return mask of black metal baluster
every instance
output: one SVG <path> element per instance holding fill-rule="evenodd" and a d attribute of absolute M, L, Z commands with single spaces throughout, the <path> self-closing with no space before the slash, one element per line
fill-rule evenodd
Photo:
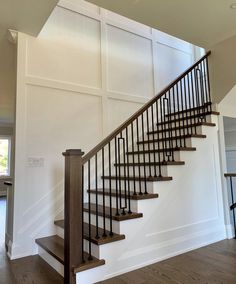
<path fill-rule="evenodd" d="M 186 137 L 185 132 L 185 117 L 183 107 L 183 94 L 182 79 L 180 82 L 180 90 L 181 94 L 180 98 L 181 102 L 182 119 L 183 125 L 182 123 L 183 135 L 183 147 L 186 147 L 186 142 L 185 135 Z"/>
<path fill-rule="evenodd" d="M 175 148 L 178 148 L 178 140 L 177 135 L 178 137 L 178 130 L 177 132 L 178 128 L 177 125 L 176 112 L 175 114 L 176 110 L 176 106 L 175 93 L 174 87 L 172 87 L 170 91 L 170 94 L 172 94 L 173 108 L 174 117 L 173 115 L 174 123 L 175 132 L 174 130 L 175 135 L 175 139 L 173 139 L 173 142 L 175 141 Z M 172 112 L 170 107 L 170 111 L 169 116 L 170 114 L 171 116 Z M 172 142 L 172 144 L 173 148 L 174 146 Z M 171 117 L 172 119 L 172 116 Z"/>
<path fill-rule="evenodd" d="M 127 176 L 128 182 L 127 180 L 128 184 L 128 214 L 132 214 L 131 207 L 131 199 L 130 184 L 130 170 L 129 155 L 127 155 Z M 128 126 L 126 129 L 126 148 L 128 152 L 129 146 L 129 141 L 128 139 L 129 135 Z"/>
<path fill-rule="evenodd" d="M 201 122 L 200 111 L 200 100 L 199 87 L 198 72 L 196 68 L 195 70 L 195 89 L 196 95 L 197 111 L 197 121 L 200 122 Z"/>
<path fill-rule="evenodd" d="M 187 80 L 188 92 L 188 96 L 189 102 L 188 100 L 189 106 L 190 111 L 191 109 L 190 114 L 190 121 L 191 129 L 190 127 L 191 135 L 192 135 L 194 131 L 193 120 L 194 115 L 193 115 L 192 111 L 192 107 L 191 94 L 190 81 L 189 76 L 189 72 L 187 75 Z"/>
<path fill-rule="evenodd" d="M 98 180 L 97 165 L 97 153 L 95 156 L 95 182 L 96 198 L 96 234 L 95 238 L 98 239 L 100 238 L 99 234 L 98 217 Z"/>
<path fill-rule="evenodd" d="M 132 153 L 133 161 L 133 174 L 134 180 L 136 176 L 135 171 L 135 161 L 134 146 L 134 130 L 133 121 L 131 124 L 131 130 L 132 146 L 132 151 L 133 155 Z M 135 179 L 133 183 L 134 189 L 134 195 L 137 195 L 136 188 L 136 184 Z"/>
<path fill-rule="evenodd" d="M 197 133 L 197 125 L 196 127 L 197 122 L 196 111 L 197 113 L 196 106 L 197 106 L 196 102 L 195 98 L 196 100 L 196 91 L 194 87 L 194 81 L 195 81 L 193 77 L 194 77 L 195 74 L 194 71 L 191 71 L 190 76 L 191 74 L 191 84 L 192 96 L 193 108 L 194 124 L 194 131 L 196 135 Z"/>
<path fill-rule="evenodd" d="M 170 139 L 172 131 L 172 127 L 169 126 L 169 124 L 165 123 L 169 121 L 168 115 L 168 100 L 165 93 L 165 95 L 163 101 L 163 111 L 164 123 L 165 141 L 164 146 L 165 144 L 165 154 L 167 158 L 167 161 L 170 161 L 171 152 L 170 145 Z M 168 135 L 167 137 L 167 133 L 168 131 Z M 166 120 L 167 118 L 167 121 Z"/>
<path fill-rule="evenodd" d="M 151 168 L 151 158 L 150 145 L 150 141 L 149 136 L 151 135 L 147 135 L 148 150 L 149 162 L 149 177 L 153 176 L 152 175 Z M 149 131 L 149 112 L 148 114 L 149 109 L 147 109 L 146 112 L 146 121 L 147 131 Z M 145 142 L 143 145 L 143 149 L 145 150 Z M 155 155 L 155 149 L 153 148 L 154 153 L 152 154 Z M 153 143 L 155 147 L 155 142 L 153 142 Z"/>
<path fill-rule="evenodd" d="M 166 161 L 166 135 L 164 123 L 164 118 L 165 116 L 164 109 L 163 105 L 164 103 L 162 98 L 160 98 L 160 114 L 161 118 L 160 116 L 161 121 L 160 122 L 162 137 L 161 139 L 162 143 L 162 148 L 158 150 L 163 152 L 163 161 L 161 162 L 165 163 Z M 158 127 L 158 131 L 160 131 L 159 128 L 159 124 Z"/>
<path fill-rule="evenodd" d="M 154 177 L 157 177 L 156 162 L 156 154 L 155 137 L 155 129 L 154 112 L 153 105 L 151 105 L 151 113 L 152 127 L 152 131 L 153 147 L 154 152 L 153 154 L 154 170 Z M 159 168 L 159 175 L 161 175 L 160 159 L 159 156 L 160 152 L 159 151 L 159 131 L 157 128 L 157 135 L 158 139 L 157 137 L 158 149 L 158 158 L 159 162 L 158 160 Z M 158 109 L 157 111 L 157 123 L 158 121 Z"/>
<path fill-rule="evenodd" d="M 232 207 L 234 204 L 234 196 L 233 187 L 232 180 L 232 176 L 230 176 L 230 185 L 231 193 L 232 203 Z M 235 237 L 234 237 L 236 240 L 236 227 L 235 212 L 235 208 L 232 209 L 233 213 L 233 217 L 234 225 Z"/>
<path fill-rule="evenodd" d="M 123 147 L 123 155 L 124 171 L 124 206 L 122 207 L 123 211 L 122 214 L 125 215 L 126 215 L 125 209 L 127 208 L 127 183 L 126 168 L 126 160 L 125 156 L 126 158 L 125 145 L 125 140 L 126 139 L 122 138 L 122 134 L 121 132 L 121 136 L 120 140 L 122 141 Z"/>
<path fill-rule="evenodd" d="M 109 167 L 109 208 L 110 206 L 109 211 L 110 227 L 110 231 L 109 235 L 112 236 L 113 236 L 112 218 L 112 198 L 111 181 L 111 144 L 109 141 L 108 146 L 108 151 Z"/>
<path fill-rule="evenodd" d="M 209 108 L 210 113 L 212 111 L 212 107 L 211 92 L 211 87 L 210 83 L 209 70 L 208 62 L 208 58 L 206 58 L 205 61 L 206 65 L 207 77 L 207 86 L 208 92 Z"/>
<path fill-rule="evenodd" d="M 203 75 L 201 67 L 201 62 L 198 66 L 199 73 L 200 83 L 201 100 L 201 120 L 204 121 L 205 121 L 206 117 L 205 116 L 205 108 L 204 93 Z"/>
<path fill-rule="evenodd" d="M 121 159 L 120 146 L 120 139 L 122 138 L 118 138 L 118 165 L 119 163 L 118 171 L 118 175 L 119 177 L 118 182 L 119 188 L 118 186 L 119 198 L 119 208 L 122 209 L 122 201 L 121 192 L 122 188 L 121 181 L 121 162 L 120 157 Z"/>
<path fill-rule="evenodd" d="M 158 156 L 159 172 L 159 177 L 162 177 L 162 171 L 161 164 L 162 166 L 161 155 L 161 142 L 160 135 L 160 131 L 158 128 L 157 135 L 157 140 L 158 150 L 157 148 Z M 157 123 L 160 119 L 161 122 L 160 116 L 159 118 L 160 110 L 159 112 L 158 102 L 161 102 L 161 100 L 157 100 L 155 104 L 156 104 L 156 111 Z M 164 153 L 163 154 L 164 156 Z"/>
<path fill-rule="evenodd" d="M 169 122 L 168 120 L 169 129 L 170 128 L 172 127 L 171 116 L 170 117 L 171 111 L 171 103 L 170 99 L 171 95 L 169 94 L 171 94 L 169 90 L 168 94 L 167 103 L 167 110 Z M 172 129 L 170 132 L 170 151 L 172 159 L 172 163 L 173 162 L 175 161 L 174 157 L 174 153 L 173 140 Z"/>
<path fill-rule="evenodd" d="M 82 167 L 82 209 L 84 205 L 84 164 Z M 82 247 L 82 261 L 85 262 L 84 255 L 84 237 L 83 237 L 81 245 Z M 83 222 L 82 229 L 82 236 L 84 236 L 84 210 L 82 210 L 82 218 Z"/>
<path fill-rule="evenodd" d="M 206 63 L 207 77 L 208 93 L 209 101 L 209 110 L 210 112 L 212 111 L 212 107 L 211 92 L 210 84 L 209 71 L 208 58 L 206 58 L 205 61 Z"/>
<path fill-rule="evenodd" d="M 140 195 L 144 194 L 142 192 L 141 175 L 140 159 L 140 154 L 139 139 L 139 128 L 138 117 L 136 120 L 136 128 L 137 134 L 136 132 L 137 137 L 138 155 L 138 167 L 139 183 L 139 193 Z"/>
<path fill-rule="evenodd" d="M 207 94 L 206 81 L 206 77 L 204 65 L 204 62 L 202 62 L 200 63 L 202 75 L 203 94 L 204 100 L 204 114 L 205 120 L 206 122 L 206 117 L 208 110 L 208 103 Z"/>
<path fill-rule="evenodd" d="M 186 125 L 187 129 L 186 133 L 188 137 L 190 135 L 189 128 L 189 121 L 188 117 L 191 116 L 191 110 L 190 113 L 188 112 L 187 103 L 187 95 L 186 80 L 186 75 L 183 79 L 184 83 L 184 91 L 185 103 L 184 101 L 185 105 L 185 110 L 184 110 L 186 114 Z M 186 138 L 185 139 L 186 141 Z"/>
<path fill-rule="evenodd" d="M 102 187 L 103 197 L 103 237 L 107 237 L 106 230 L 106 219 L 105 204 L 106 206 L 105 201 L 105 179 L 103 178 L 102 183 L 103 189 Z M 104 146 L 102 149 L 102 175 L 103 177 L 105 176 L 104 163 Z"/>
<path fill-rule="evenodd" d="M 90 160 L 88 160 L 88 191 L 89 189 L 88 194 L 88 214 L 89 230 L 89 256 L 88 260 L 93 260 L 93 258 L 91 252 L 91 184 L 90 169 L 91 171 L 90 166 Z"/>
<path fill-rule="evenodd" d="M 143 166 L 144 174 L 144 186 L 145 192 L 143 193 L 148 194 L 147 190 L 147 186 L 146 173 L 146 166 L 145 147 L 143 147 L 143 158 L 144 168 Z M 142 138 L 144 142 L 144 121 L 143 112 L 141 116 L 142 130 Z"/>
<path fill-rule="evenodd" d="M 179 128 L 178 126 L 180 141 L 180 146 L 179 146 L 181 149 L 182 145 L 182 140 L 181 125 L 181 117 L 180 108 L 180 104 L 179 89 L 178 84 L 177 82 L 176 87 L 177 98 L 178 112 L 178 124 Z"/>
<path fill-rule="evenodd" d="M 115 170 L 116 180 L 115 178 L 116 184 L 116 216 L 117 216 L 121 215 L 119 213 L 119 201 L 118 197 L 119 199 L 118 192 L 118 167 L 120 167 L 120 165 L 118 165 L 117 156 L 117 137 L 114 138 L 115 142 L 115 164 L 118 166 L 114 168 L 116 169 Z"/>

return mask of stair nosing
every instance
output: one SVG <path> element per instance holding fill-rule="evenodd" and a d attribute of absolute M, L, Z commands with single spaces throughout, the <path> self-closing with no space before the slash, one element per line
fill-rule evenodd
<path fill-rule="evenodd" d="M 108 237 L 102 237 L 98 239 L 96 239 L 93 237 L 91 238 L 91 242 L 95 244 L 100 246 L 101 245 L 118 241 L 126 239 L 124 234 L 121 234 L 113 233 L 113 237 L 109 236 L 109 231 L 106 230 L 107 236 Z M 55 223 L 54 224 L 59 227 L 63 229 L 64 229 L 64 220 L 57 220 L 53 222 Z M 84 239 L 89 240 L 89 236 L 84 234 Z M 91 226 L 95 228 L 97 227 L 93 225 L 92 225 Z M 87 224 L 89 227 L 89 224 L 85 222 L 83 223 Z M 104 230 L 101 228 L 99 228 L 99 230 Z"/>
<path fill-rule="evenodd" d="M 178 147 L 176 148 L 171 148 L 155 150 L 151 149 L 152 150 L 145 150 L 130 152 L 126 152 L 127 155 L 133 155 L 144 154 L 163 152 L 170 152 L 174 151 L 172 152 L 183 151 L 195 151 L 197 150 L 196 147 Z"/>
<path fill-rule="evenodd" d="M 137 163 L 139 162 L 133 163 L 131 162 L 127 163 L 123 164 L 125 163 L 119 163 L 121 164 L 115 163 L 114 166 L 116 167 L 120 167 L 118 166 L 122 167 L 127 166 L 131 167 L 136 166 L 134 167 L 139 166 L 160 166 L 158 165 L 164 166 L 181 165 L 185 165 L 185 161 L 169 161 L 165 162 L 159 162 L 161 163 L 155 162 L 157 163 L 152 162 L 148 163 L 150 162 L 142 163 L 143 162 Z"/>
<path fill-rule="evenodd" d="M 132 193 L 130 197 L 131 200 L 136 200 L 136 201 L 140 200 L 153 199 L 160 197 L 158 196 L 160 195 L 152 193 L 144 194 L 141 195 L 139 194 L 134 195 L 132 191 Z M 90 192 L 92 194 L 96 194 L 96 189 L 91 189 L 86 191 L 89 193 Z M 104 195 L 109 196 L 110 194 L 109 189 L 107 189 L 104 191 Z M 102 189 L 98 189 L 97 192 L 98 195 L 103 195 L 103 193 Z M 111 193 L 111 194 L 114 198 L 116 195 L 116 193 L 114 189 L 113 189 Z M 125 191 L 122 191 L 121 195 L 120 193 L 117 194 L 123 198 L 125 197 L 125 193 L 122 193 Z M 128 198 L 128 191 L 126 195 Z"/>
<path fill-rule="evenodd" d="M 143 217 L 143 213 L 139 213 L 134 212 L 130 213 L 126 213 L 124 216 L 123 214 L 117 215 L 112 214 L 112 220 L 119 221 L 119 222 L 122 221 L 134 219 L 138 218 L 142 218 Z M 96 216 L 96 210 L 92 209 L 90 210 L 91 214 L 95 214 Z M 98 216 L 103 216 L 103 212 L 102 212 L 98 210 Z M 110 214 L 109 214 L 105 212 L 105 218 L 110 218 Z M 84 212 L 89 212 L 89 210 L 88 208 L 84 208 Z M 96 206 L 96 204 L 92 203 L 90 204 Z M 85 205 L 89 204 L 87 203 L 83 204 Z M 111 208 L 114 210 L 115 210 L 115 208 Z M 100 204 L 99 207 L 102 207 Z"/>
<path fill-rule="evenodd" d="M 158 129 L 153 131 L 149 131 L 148 130 L 147 135 L 152 135 L 158 133 L 166 132 L 171 131 L 173 131 L 186 128 L 191 128 L 197 126 L 195 127 L 202 126 L 215 127 L 216 125 L 215 123 L 209 122 L 199 122 L 201 123 L 191 124 L 182 126 L 178 127 L 180 126 L 175 127 L 167 128 L 163 130 L 162 129 Z"/>
<path fill-rule="evenodd" d="M 196 138 L 203 139 L 207 138 L 207 135 L 201 134 L 188 134 L 190 135 L 176 136 L 172 136 L 167 138 L 153 139 L 155 140 L 151 139 L 142 141 L 138 141 L 137 144 L 146 144 L 150 143 L 150 144 L 159 142 L 160 140 L 161 142 L 167 140 L 165 139 L 172 140 L 187 139 Z"/>
<path fill-rule="evenodd" d="M 162 181 L 168 181 L 173 180 L 173 178 L 168 176 L 162 177 L 145 177 L 147 178 L 143 177 L 133 177 L 117 176 L 119 177 L 113 176 L 103 176 L 100 178 L 105 179 L 109 179 L 114 180 L 118 179 L 119 181 L 119 179 L 124 180 L 126 179 L 140 181 L 155 182 Z"/>

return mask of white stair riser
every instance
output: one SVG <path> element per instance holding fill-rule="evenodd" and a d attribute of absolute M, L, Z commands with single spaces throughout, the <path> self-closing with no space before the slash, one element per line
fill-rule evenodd
<path fill-rule="evenodd" d="M 112 229 L 114 233 L 120 234 L 120 226 L 118 221 L 112 220 Z M 110 231 L 110 219 L 106 218 L 105 217 L 105 222 L 106 230 Z M 98 227 L 103 228 L 103 217 L 99 216 L 98 217 Z M 95 226 L 96 226 L 96 218 L 95 214 L 91 214 L 91 224 Z M 89 223 L 89 217 L 87 212 L 84 212 L 84 222 Z"/>
<path fill-rule="evenodd" d="M 100 258 L 99 250 L 99 246 L 93 243 L 91 243 L 91 251 L 92 255 L 96 257 L 96 258 Z M 56 234 L 60 237 L 64 239 L 64 229 L 58 226 L 56 226 Z M 84 240 L 84 251 L 88 253 L 89 253 L 89 243 L 85 238 Z"/>
<path fill-rule="evenodd" d="M 130 155 L 131 158 L 132 156 L 132 160 L 130 157 L 130 161 L 132 161 L 133 163 L 133 158 L 134 156 L 134 161 L 136 163 L 140 162 L 141 164 L 144 160 L 144 158 L 143 154 L 137 154 L 133 155 Z M 177 162 L 179 160 L 180 156 L 179 151 L 175 151 L 173 152 L 174 154 L 174 158 Z M 163 154 L 165 154 L 165 159 L 167 162 L 168 158 L 167 155 L 166 157 L 167 152 L 163 153 L 162 151 L 160 154 L 161 163 L 163 160 Z M 149 161 L 149 154 L 145 154 L 145 162 L 148 163 Z M 159 160 L 159 154 L 157 153 L 156 152 L 155 157 L 156 162 L 160 161 Z M 154 155 L 152 152 L 151 157 L 151 162 L 154 162 Z M 168 152 L 168 154 L 173 154 L 169 152 Z"/>
<path fill-rule="evenodd" d="M 140 169 L 141 176 L 145 176 L 144 175 L 146 171 L 146 176 L 147 178 L 150 174 L 150 170 L 151 172 L 151 176 L 154 176 L 155 172 L 155 170 L 154 166 L 149 167 L 147 164 L 145 167 L 142 164 L 141 166 L 137 166 L 133 167 L 134 166 L 125 167 L 123 166 L 117 167 L 117 171 L 118 175 L 124 176 L 124 173 L 126 173 L 126 176 L 128 176 L 128 170 L 129 172 L 129 176 L 138 176 Z M 164 176 L 167 176 L 168 174 L 167 166 L 163 166 L 162 164 L 161 169 Z M 158 172 L 158 166 L 156 166 L 156 172 Z M 151 158 L 153 158 L 153 154 L 151 154 Z M 125 171 L 124 170 L 125 168 Z"/>
<path fill-rule="evenodd" d="M 133 200 L 130 200 L 131 206 L 131 210 L 135 212 L 137 212 L 137 201 Z M 110 198 L 109 196 L 105 196 L 105 205 L 109 207 L 110 207 Z M 116 208 L 116 197 L 111 196 L 113 197 L 111 197 L 112 204 L 112 208 Z M 98 197 L 98 203 L 99 205 L 103 205 L 103 196 L 99 194 Z M 96 194 L 91 194 L 91 203 L 96 203 Z M 125 201 L 124 198 L 121 198 L 122 202 L 123 205 Z M 120 202 L 120 198 L 118 196 L 118 202 Z M 127 193 L 127 200 L 128 198 L 128 191 Z M 127 207 L 128 205 L 128 199 L 127 201 Z"/>
<path fill-rule="evenodd" d="M 130 187 L 133 192 L 134 187 L 134 183 L 135 183 L 136 191 L 139 192 L 140 190 L 140 183 L 137 179 L 136 181 L 130 180 Z M 149 192 L 151 193 L 153 189 L 153 182 L 147 181 L 146 180 L 146 184 L 147 192 Z M 111 180 L 111 187 L 112 189 L 116 189 L 116 180 Z M 141 181 L 141 192 L 145 192 L 145 182 L 143 181 Z M 110 182 L 109 180 L 105 180 L 105 188 L 109 188 Z M 122 180 L 121 181 L 121 190 L 124 190 L 125 187 L 124 182 L 126 181 Z M 137 172 L 135 176 L 138 178 L 138 174 Z M 103 186 L 99 187 L 102 188 L 102 187 Z M 127 185 L 127 180 L 126 183 Z M 148 175 L 147 176 L 148 178 Z"/>
<path fill-rule="evenodd" d="M 180 136 L 178 135 L 183 136 L 189 134 L 191 134 L 190 128 L 186 128 L 179 130 L 180 129 L 173 130 L 173 128 L 171 133 L 171 131 L 167 131 L 164 133 L 160 132 L 159 135 L 159 139 L 164 138 L 166 138 L 170 136 L 170 135 L 175 136 Z M 196 133 L 195 133 L 195 129 L 194 127 L 193 131 L 194 129 L 193 134 L 198 134 L 202 134 L 202 127 L 204 126 L 197 126 L 196 129 Z M 149 135 L 152 139 L 154 134 L 154 139 L 156 139 L 158 138 L 158 134 L 156 133 L 152 134 L 149 134 Z"/>
<path fill-rule="evenodd" d="M 188 125 L 189 127 L 192 123 L 193 124 L 200 122 L 211 122 L 211 115 L 207 115 L 205 121 L 204 119 L 202 120 L 197 117 L 195 119 L 193 118 L 189 119 L 191 118 L 186 119 L 186 114 L 182 114 L 174 116 L 173 115 L 170 119 L 172 120 L 177 119 L 177 121 L 175 122 L 169 122 L 167 117 L 165 120 L 165 121 L 169 123 L 163 124 L 164 129 L 165 128 L 174 127 L 184 126 Z M 162 129 L 162 125 L 159 125 L 159 128 Z M 187 116 L 191 116 L 189 115 L 191 114 L 187 114 Z M 194 115 L 193 112 L 191 115 Z"/>
<path fill-rule="evenodd" d="M 175 139 L 173 140 L 171 140 L 165 143 L 161 141 L 159 144 L 156 142 L 155 141 L 154 146 L 152 142 L 144 144 L 144 150 L 151 150 L 155 149 L 157 151 L 158 149 L 169 148 L 173 147 L 180 146 L 180 139 L 177 140 L 177 143 Z M 188 138 L 184 141 L 186 141 L 186 145 L 187 147 L 191 147 L 192 145 L 191 138 Z M 139 149 L 142 150 L 143 150 L 143 144 L 141 144 Z M 152 137 L 149 137 L 149 140 L 152 141 Z M 135 151 L 136 150 L 139 148 L 135 147 Z M 132 158 L 131 159 L 132 161 Z"/>

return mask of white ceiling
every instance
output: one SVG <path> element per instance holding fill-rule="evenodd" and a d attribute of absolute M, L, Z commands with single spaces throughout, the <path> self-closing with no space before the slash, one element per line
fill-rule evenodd
<path fill-rule="evenodd" d="M 13 29 L 32 35 L 36 36 L 38 34 L 54 8 L 58 1 L 59 0 L 0 0 L 0 29 Z"/>
<path fill-rule="evenodd" d="M 87 1 L 127 17 L 165 32 L 190 42 L 196 45 L 204 47 L 209 47 L 236 34 L 236 10 L 230 9 L 231 4 L 236 1 L 236 0 L 87 0 Z"/>

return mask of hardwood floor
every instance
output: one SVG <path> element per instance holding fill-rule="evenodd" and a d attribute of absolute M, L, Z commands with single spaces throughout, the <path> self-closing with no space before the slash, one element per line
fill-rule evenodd
<path fill-rule="evenodd" d="M 233 240 L 225 240 L 191 252 L 157 263 L 135 271 L 130 272 L 108 280 L 107 281 L 99 282 L 99 284 L 151 284 L 190 284 L 194 283 L 205 284 L 236 284 L 236 240 L 232 239 Z"/>
<path fill-rule="evenodd" d="M 63 278 L 38 256 L 32 256 L 12 261 L 9 261 L 5 253 L 4 236 L 4 230 L 5 226 L 4 222 L 5 218 L 5 203 L 6 205 L 5 199 L 1 198 L 0 201 L 0 284 L 63 284 Z"/>
<path fill-rule="evenodd" d="M 100 282 L 100 284 L 178 284 L 193 284 L 197 283 L 202 284 L 236 284 L 236 240 L 225 240 L 214 244 L 185 254 L 157 263 L 132 272 L 121 275 L 115 278 Z M 1 198 L 0 203 L 0 284 L 63 284 L 63 278 L 38 256 L 33 256 L 11 261 L 9 261 L 5 254 L 4 241 L 4 228 L 5 200 Z"/>

